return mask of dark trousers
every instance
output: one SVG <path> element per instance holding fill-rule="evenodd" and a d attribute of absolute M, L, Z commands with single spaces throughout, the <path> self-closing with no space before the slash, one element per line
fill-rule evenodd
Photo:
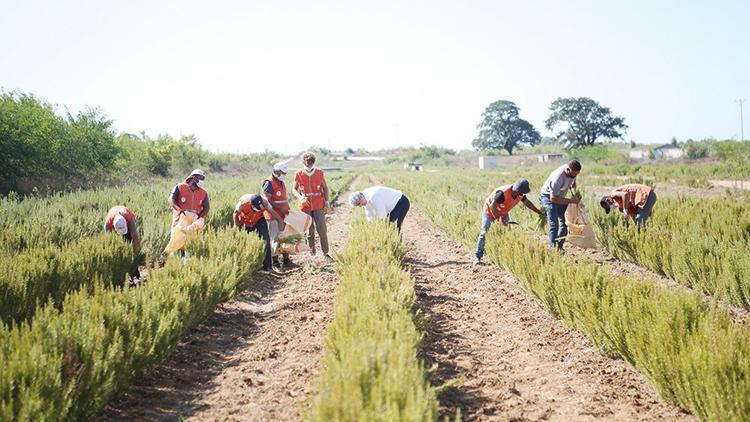
<path fill-rule="evenodd" d="M 389 214 L 389 221 L 396 223 L 398 231 L 400 232 L 403 221 L 410 208 L 410 203 L 406 195 L 402 195 L 394 208 Z"/>
<path fill-rule="evenodd" d="M 271 270 L 272 264 L 271 242 L 268 227 L 267 221 L 262 217 L 256 224 L 255 226 L 251 227 L 246 226 L 245 228 L 248 233 L 256 232 L 260 238 L 264 240 L 265 244 L 265 254 L 263 262 L 263 266 L 264 270 Z"/>

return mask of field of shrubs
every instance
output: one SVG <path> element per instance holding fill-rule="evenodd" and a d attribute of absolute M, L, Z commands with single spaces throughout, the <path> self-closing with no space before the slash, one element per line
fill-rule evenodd
<path fill-rule="evenodd" d="M 614 275 L 607 267 L 590 261 L 573 258 L 549 249 L 535 225 L 536 216 L 522 206 L 510 214 L 520 224 L 508 230 L 494 224 L 487 241 L 487 256 L 494 263 L 510 271 L 522 284 L 526 290 L 553 314 L 584 334 L 607 354 L 625 359 L 650 379 L 664 398 L 706 420 L 739 420 L 750 414 L 750 334 L 745 323 L 733 321 L 728 310 L 717 302 L 704 300 L 704 293 L 744 306 L 748 281 L 743 274 L 746 258 L 746 205 L 741 202 L 714 207 L 697 198 L 659 199 L 647 231 L 638 232 L 634 227 L 626 227 L 611 214 L 608 218 L 598 206 L 598 198 L 588 198 L 589 208 L 597 222 L 600 240 L 605 232 L 613 235 L 602 246 L 692 287 L 692 291 L 666 287 L 653 280 Z M 446 232 L 472 249 L 479 229 L 480 206 L 487 194 L 500 184 L 513 182 L 509 176 L 498 172 L 442 171 L 438 173 L 384 173 L 377 175 L 381 182 L 407 191 L 413 203 Z M 520 173 L 513 176 L 529 178 L 532 186 L 531 200 L 538 204 L 538 192 L 548 172 L 535 170 L 532 175 Z"/>
<path fill-rule="evenodd" d="M 0 203 L 0 256 L 4 265 L 0 279 L 0 387 L 0 420 L 79 420 L 93 417 L 113 396 L 168 355 L 181 337 L 213 311 L 216 305 L 227 300 L 250 281 L 252 273 L 261 266 L 263 246 L 259 238 L 231 229 L 231 214 L 238 199 L 243 193 L 258 192 L 263 175 L 257 176 L 209 179 L 207 186 L 211 200 L 211 210 L 206 220 L 206 230 L 189 245 L 190 258 L 185 265 L 177 258 L 168 259 L 161 269 L 155 263 L 169 239 L 171 210 L 166 199 L 175 182 L 166 181 L 145 186 L 137 185 L 22 199 L 3 198 Z M 136 214 L 143 245 L 142 256 L 134 256 L 131 246 L 118 236 L 101 233 L 105 216 L 111 205 L 128 205 Z M 147 268 L 147 282 L 129 287 L 127 272 L 137 264 Z M 332 175 L 328 179 L 334 197 L 350 182 L 351 175 Z"/>

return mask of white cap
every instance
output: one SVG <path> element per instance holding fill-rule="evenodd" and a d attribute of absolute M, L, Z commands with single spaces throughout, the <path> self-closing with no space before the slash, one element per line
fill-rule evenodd
<path fill-rule="evenodd" d="M 279 163 L 274 164 L 273 169 L 275 171 L 280 171 L 285 174 L 288 173 L 288 165 L 282 162 L 277 162 Z"/>
<path fill-rule="evenodd" d="M 127 223 L 126 219 L 121 215 L 116 215 L 113 221 L 113 224 L 115 232 L 121 235 L 123 235 L 127 234 L 128 230 Z"/>
<path fill-rule="evenodd" d="M 203 171 L 199 169 L 194 169 L 190 174 L 188 177 L 194 176 L 195 175 L 199 175 L 205 178 L 205 175 Z"/>

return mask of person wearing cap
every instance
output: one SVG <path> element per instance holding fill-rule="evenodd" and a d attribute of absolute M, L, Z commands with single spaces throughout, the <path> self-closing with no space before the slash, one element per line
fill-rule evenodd
<path fill-rule="evenodd" d="M 521 178 L 511 185 L 503 185 L 494 190 L 486 199 L 483 208 L 481 228 L 477 241 L 474 263 L 475 266 L 480 263 L 485 251 L 485 236 L 493 222 L 499 220 L 503 225 L 507 226 L 510 222 L 509 213 L 517 204 L 522 203 L 529 209 L 538 214 L 542 213 L 526 196 L 530 191 L 530 186 L 528 180 Z"/>
<path fill-rule="evenodd" d="M 124 238 L 128 242 L 132 244 L 133 251 L 135 255 L 139 254 L 141 247 L 140 238 L 136 221 L 136 216 L 129 208 L 119 205 L 111 208 L 106 215 L 104 225 L 104 231 L 109 233 L 113 231 Z M 130 273 L 132 280 L 137 282 L 140 277 L 140 273 L 137 266 Z"/>
<path fill-rule="evenodd" d="M 627 184 L 614 189 L 609 195 L 601 197 L 600 204 L 608 215 L 613 205 L 617 207 L 619 211 L 623 213 L 625 219 L 632 218 L 638 227 L 644 227 L 647 220 L 650 216 L 654 205 L 657 199 L 654 190 L 649 186 L 642 184 Z"/>
<path fill-rule="evenodd" d="M 407 197 L 400 191 L 390 188 L 382 186 L 374 186 L 361 191 L 350 193 L 349 204 L 353 207 L 360 206 L 364 207 L 366 216 L 369 222 L 378 219 L 387 219 L 391 222 L 396 222 L 397 230 L 400 232 L 404 219 L 410 208 L 410 203 Z"/>
<path fill-rule="evenodd" d="M 246 194 L 241 197 L 235 208 L 233 215 L 233 221 L 236 228 L 243 229 L 248 233 L 255 232 L 265 243 L 265 254 L 262 268 L 266 271 L 272 271 L 272 262 L 271 239 L 269 233 L 269 227 L 264 215 L 264 211 L 268 211 L 273 217 L 279 231 L 283 230 L 284 223 L 282 219 L 263 197 L 257 194 Z"/>
<path fill-rule="evenodd" d="M 311 152 L 306 152 L 301 157 L 303 168 L 297 171 L 295 175 L 293 192 L 300 202 L 300 210 L 311 216 L 312 222 L 307 234 L 307 242 L 313 256 L 316 252 L 315 237 L 315 231 L 317 230 L 320 240 L 321 249 L 325 258 L 330 260 L 325 213 L 325 209 L 329 207 L 329 192 L 322 169 L 314 167 L 316 156 Z"/>
<path fill-rule="evenodd" d="M 274 164 L 272 174 L 263 181 L 261 194 L 270 206 L 264 213 L 265 219 L 269 221 L 283 220 L 289 213 L 289 207 L 286 186 L 283 179 L 288 172 L 288 165 L 282 162 Z M 274 224 L 269 224 L 269 233 L 271 241 L 274 245 L 272 249 L 273 260 L 278 261 L 278 254 L 276 250 L 278 245 L 277 239 L 279 234 L 282 230 L 279 229 L 280 225 Z M 288 254 L 283 254 L 283 263 L 287 264 L 291 263 Z M 275 211 L 276 216 L 270 213 L 271 208 Z"/>
<path fill-rule="evenodd" d="M 576 178 L 582 168 L 580 162 L 576 160 L 572 160 L 554 170 L 548 177 L 542 187 L 540 198 L 541 206 L 546 207 L 547 215 L 547 220 L 549 227 L 549 242 L 551 247 L 556 247 L 562 251 L 565 238 L 568 233 L 564 215 L 569 204 L 578 204 L 581 198 L 566 198 L 567 192 L 572 188 L 576 188 Z"/>
<path fill-rule="evenodd" d="M 201 170 L 195 168 L 183 182 L 176 185 L 170 195 L 169 201 L 173 211 L 173 216 L 172 227 L 176 226 L 180 218 L 181 214 L 185 213 L 195 219 L 203 218 L 208 214 L 210 206 L 208 194 L 204 188 L 205 180 L 205 173 Z M 180 256 L 186 257 L 184 246 L 180 251 Z"/>

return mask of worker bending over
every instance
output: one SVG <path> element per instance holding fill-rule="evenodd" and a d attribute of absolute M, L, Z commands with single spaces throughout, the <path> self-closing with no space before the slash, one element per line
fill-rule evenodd
<path fill-rule="evenodd" d="M 255 232 L 265 243 L 265 252 L 263 264 L 264 271 L 273 271 L 272 260 L 271 239 L 269 233 L 269 226 L 267 221 L 264 216 L 265 211 L 269 212 L 275 219 L 271 223 L 277 226 L 277 231 L 283 231 L 285 222 L 283 220 L 262 196 L 255 194 L 246 194 L 241 197 L 233 213 L 233 218 L 234 226 L 238 228 L 243 229 L 248 233 Z"/>
<path fill-rule="evenodd" d="M 400 232 L 403 221 L 410 208 L 410 203 L 407 197 L 400 191 L 390 188 L 382 186 L 374 186 L 359 192 L 353 192 L 349 198 L 349 203 L 352 207 L 361 206 L 365 208 L 366 217 L 369 221 L 373 221 L 377 219 L 387 219 L 391 222 L 395 222 L 398 230 Z"/>
<path fill-rule="evenodd" d="M 643 184 L 627 184 L 614 189 L 610 194 L 602 197 L 600 201 L 600 204 L 608 215 L 614 204 L 623 214 L 625 219 L 632 218 L 639 227 L 644 227 L 647 220 L 650 216 L 654 205 L 657 199 L 655 192 L 651 187 Z"/>

